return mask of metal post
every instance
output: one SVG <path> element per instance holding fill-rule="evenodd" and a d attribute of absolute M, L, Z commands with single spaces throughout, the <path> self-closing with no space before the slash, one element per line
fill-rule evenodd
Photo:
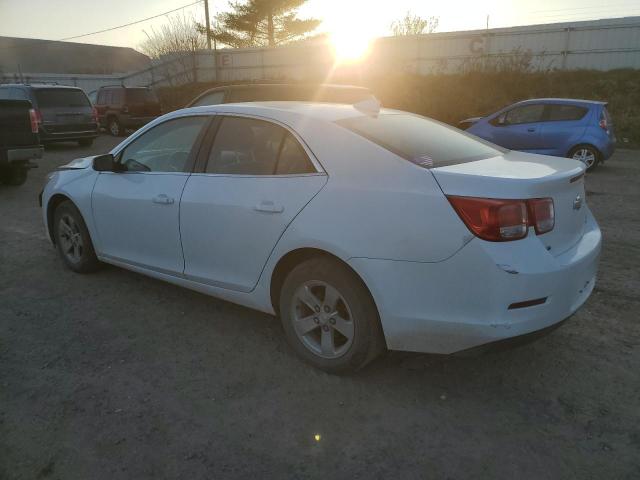
<path fill-rule="evenodd" d="M 207 41 L 207 46 L 208 50 L 211 50 L 211 32 L 210 28 L 209 9 L 208 0 L 204 0 L 205 10 L 206 33 Z"/>

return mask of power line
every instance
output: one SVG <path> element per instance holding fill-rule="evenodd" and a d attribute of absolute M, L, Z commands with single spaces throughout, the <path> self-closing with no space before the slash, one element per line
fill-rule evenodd
<path fill-rule="evenodd" d="M 156 15 L 125 24 L 93 32 L 75 36 L 63 38 L 57 41 L 66 41 L 70 40 L 107 32 L 130 26 L 163 16 L 192 6 L 197 4 L 202 3 L 203 0 L 199 0 L 190 4 L 161 13 Z"/>

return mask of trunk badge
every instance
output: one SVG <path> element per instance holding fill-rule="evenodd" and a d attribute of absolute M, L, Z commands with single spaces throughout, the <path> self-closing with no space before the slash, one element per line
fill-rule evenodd
<path fill-rule="evenodd" d="M 574 210 L 578 210 L 581 208 L 583 201 L 581 195 L 577 195 L 573 203 L 573 208 Z"/>

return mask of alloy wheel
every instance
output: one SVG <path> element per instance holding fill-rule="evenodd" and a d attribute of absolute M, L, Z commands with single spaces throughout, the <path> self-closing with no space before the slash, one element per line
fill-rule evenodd
<path fill-rule="evenodd" d="M 304 282 L 296 291 L 291 306 L 291 316 L 295 333 L 304 346 L 316 355 L 330 359 L 338 358 L 346 353 L 353 342 L 355 331 L 354 323 L 350 308 L 344 298 L 336 288 L 323 281 L 314 281 Z"/>
<path fill-rule="evenodd" d="M 81 261 L 84 250 L 84 246 L 80 227 L 71 215 L 65 214 L 60 219 L 58 226 L 58 235 L 62 250 L 63 253 L 69 261 L 75 264 Z"/>
<path fill-rule="evenodd" d="M 109 123 L 110 133 L 114 136 L 118 136 L 120 132 L 120 129 L 118 123 L 114 120 Z"/>
<path fill-rule="evenodd" d="M 573 155 L 572 159 L 578 160 L 584 163 L 588 167 L 586 168 L 590 168 L 595 164 L 596 160 L 596 156 L 594 152 L 587 148 L 581 148 L 576 150 Z"/>

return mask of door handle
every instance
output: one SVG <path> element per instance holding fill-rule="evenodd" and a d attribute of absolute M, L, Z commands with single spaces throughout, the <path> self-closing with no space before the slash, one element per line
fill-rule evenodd
<path fill-rule="evenodd" d="M 159 194 L 153 198 L 153 203 L 165 205 L 173 204 L 175 200 L 174 199 L 174 198 L 169 197 L 165 194 Z"/>
<path fill-rule="evenodd" d="M 533 128 L 528 128 L 527 131 L 530 132 L 535 132 L 536 130 L 536 128 L 535 128 L 531 127 Z"/>
<path fill-rule="evenodd" d="M 284 211 L 284 207 L 281 205 L 277 205 L 272 201 L 263 201 L 254 207 L 254 210 L 261 212 L 272 213 L 281 213 Z"/>

